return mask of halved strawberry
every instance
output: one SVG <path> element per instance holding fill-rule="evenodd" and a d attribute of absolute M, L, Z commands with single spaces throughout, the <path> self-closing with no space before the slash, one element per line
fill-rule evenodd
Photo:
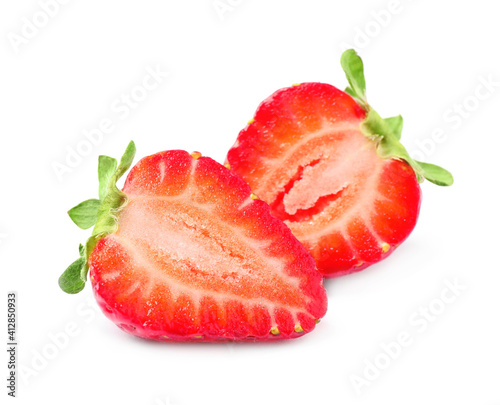
<path fill-rule="evenodd" d="M 240 133 L 234 146 L 228 153 L 227 162 L 231 169 L 244 178 L 259 197 L 270 204 L 272 214 L 283 220 L 316 260 L 319 270 L 328 278 L 360 270 L 386 257 L 407 238 L 417 222 L 421 197 L 419 182 L 425 178 L 439 185 L 451 185 L 453 181 L 451 174 L 440 167 L 413 160 L 399 141 L 402 127 L 402 116 L 383 119 L 366 103 L 365 86 L 362 61 L 352 49 L 343 54 L 341 61 L 350 85 L 344 92 L 328 84 L 318 83 L 306 83 L 279 90 L 259 105 L 254 117 Z"/>
<path fill-rule="evenodd" d="M 252 194 L 248 185 L 238 176 L 210 158 L 177 150 L 162 152 L 142 159 L 130 172 L 122 192 L 116 188 L 116 181 L 130 167 L 136 149 L 131 142 L 118 168 L 116 160 L 101 155 L 99 162 L 100 199 L 86 201 L 68 212 L 76 224 L 85 229 L 95 224 L 93 235 L 80 251 L 81 257 L 61 276 L 60 284 L 65 292 L 77 293 L 84 287 L 88 269 L 96 299 L 106 315 L 125 331 L 144 338 L 160 340 L 280 339 L 298 337 L 313 329 L 326 310 L 326 295 L 313 259 L 282 221 L 271 216 L 269 206 Z"/>

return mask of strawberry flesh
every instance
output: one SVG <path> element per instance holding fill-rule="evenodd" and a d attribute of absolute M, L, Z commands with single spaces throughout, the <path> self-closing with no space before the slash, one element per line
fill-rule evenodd
<path fill-rule="evenodd" d="M 415 226 L 419 211 L 421 194 L 414 170 L 401 159 L 382 159 L 377 152 L 377 142 L 364 135 L 360 129 L 366 114 L 352 97 L 330 85 L 321 83 L 305 83 L 278 91 L 260 105 L 253 120 L 241 131 L 235 144 L 226 157 L 231 169 L 244 178 L 259 197 L 270 204 L 273 215 L 283 220 L 316 260 L 319 270 L 327 277 L 338 276 L 360 270 L 385 258 L 402 242 L 406 239 Z"/>
<path fill-rule="evenodd" d="M 145 338 L 160 340 L 280 339 L 300 336 L 314 328 L 316 321 L 326 313 L 326 295 L 314 260 L 283 223 L 271 215 L 269 206 L 263 201 L 252 198 L 250 188 L 242 179 L 211 159 L 181 151 L 167 151 L 142 159 L 129 173 L 123 190 L 128 202 L 119 210 L 117 231 L 100 239 L 89 260 L 91 280 L 96 298 L 107 316 L 127 332 Z"/>

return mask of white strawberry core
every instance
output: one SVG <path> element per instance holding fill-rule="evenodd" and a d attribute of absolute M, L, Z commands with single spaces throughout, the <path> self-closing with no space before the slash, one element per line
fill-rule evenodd
<path fill-rule="evenodd" d="M 359 123 L 330 126 L 310 135 L 290 149 L 274 164 L 268 166 L 280 168 L 271 172 L 265 177 L 260 190 L 256 190 L 257 194 L 272 205 L 282 199 L 284 210 L 290 217 L 287 222 L 302 221 L 301 211 L 313 209 L 320 202 L 329 206 L 342 204 L 342 194 L 356 192 L 359 188 L 367 185 L 367 180 L 375 177 L 382 161 L 376 152 L 376 144 L 364 136 L 359 129 Z M 280 184 L 278 188 L 269 187 L 268 184 Z M 323 207 L 318 207 L 318 214 L 322 209 Z"/>

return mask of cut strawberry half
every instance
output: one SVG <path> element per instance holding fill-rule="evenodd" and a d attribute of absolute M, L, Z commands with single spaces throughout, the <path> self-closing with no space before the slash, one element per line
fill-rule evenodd
<path fill-rule="evenodd" d="M 326 297 L 321 278 L 313 259 L 282 221 L 272 216 L 268 204 L 252 195 L 249 186 L 238 176 L 210 158 L 177 150 L 163 152 L 142 159 L 130 172 L 122 192 L 116 188 L 116 181 L 130 167 L 136 148 L 131 142 L 119 166 L 113 158 L 101 156 L 99 161 L 100 199 L 87 201 L 70 210 L 69 214 L 76 224 L 86 229 L 95 224 L 93 235 L 80 250 L 81 257 L 70 266 L 60 278 L 61 289 L 70 293 L 77 293 L 83 288 L 89 270 L 95 296 L 104 313 L 123 330 L 144 338 L 160 340 L 205 340 L 280 339 L 297 337 L 312 330 L 326 311 Z"/>
<path fill-rule="evenodd" d="M 451 174 L 440 167 L 413 160 L 399 141 L 402 128 L 402 116 L 383 119 L 366 103 L 365 84 L 362 61 L 352 49 L 343 54 L 341 61 L 350 85 L 344 92 L 328 84 L 318 83 L 306 83 L 279 90 L 259 105 L 254 117 L 240 133 L 235 144 L 226 157 L 228 166 L 247 181 L 257 195 L 270 204 L 272 214 L 283 220 L 316 260 L 319 270 L 328 278 L 360 270 L 385 258 L 406 239 L 415 226 L 419 212 L 421 193 L 418 183 L 425 178 L 439 185 L 450 185 L 453 181 Z"/>

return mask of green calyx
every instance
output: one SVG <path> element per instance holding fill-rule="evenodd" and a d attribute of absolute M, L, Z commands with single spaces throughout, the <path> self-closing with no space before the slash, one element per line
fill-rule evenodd
<path fill-rule="evenodd" d="M 117 227 L 117 214 L 127 202 L 127 196 L 117 188 L 116 183 L 130 167 L 134 158 L 136 150 L 134 142 L 130 141 L 118 165 L 117 159 L 106 156 L 99 156 L 98 172 L 99 184 L 99 199 L 88 199 L 69 210 L 68 214 L 75 224 L 82 229 L 87 229 L 94 226 L 92 234 L 85 244 L 79 247 L 79 258 L 70 265 L 59 278 L 59 285 L 64 292 L 71 294 L 75 294 L 81 291 L 85 286 L 89 269 L 88 263 L 89 257 L 99 240 L 105 236 L 116 231 Z"/>
<path fill-rule="evenodd" d="M 344 52 L 341 57 L 341 65 L 346 75 L 349 85 L 344 91 L 354 98 L 357 102 L 366 112 L 366 117 L 360 128 L 364 135 L 376 142 L 378 154 L 383 158 L 395 158 L 404 160 L 413 168 L 416 174 L 418 181 L 421 182 L 426 179 L 435 184 L 442 186 L 449 186 L 453 184 L 453 177 L 450 172 L 436 165 L 417 161 L 410 157 L 406 149 L 400 141 L 403 124 L 403 119 L 400 115 L 384 119 L 367 103 L 366 94 L 366 86 L 362 60 L 352 48 Z"/>

